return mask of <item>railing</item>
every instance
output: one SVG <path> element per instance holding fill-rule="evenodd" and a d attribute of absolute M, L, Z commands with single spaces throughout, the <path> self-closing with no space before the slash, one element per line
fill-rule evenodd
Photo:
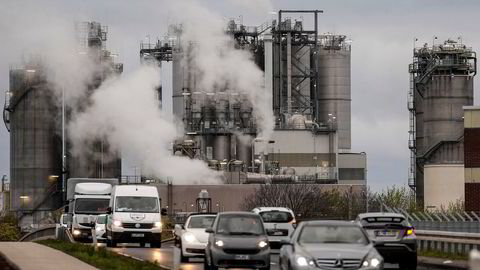
<path fill-rule="evenodd" d="M 446 253 L 455 254 L 468 255 L 471 250 L 480 250 L 480 233 L 472 233 L 450 232 L 440 231 L 416 230 L 418 249 L 424 251 L 440 251 Z"/>
<path fill-rule="evenodd" d="M 54 238 L 56 237 L 56 224 L 50 224 L 43 227 L 29 233 L 28 233 L 21 238 L 20 237 L 19 242 L 23 242 L 32 241 L 37 239 Z"/>

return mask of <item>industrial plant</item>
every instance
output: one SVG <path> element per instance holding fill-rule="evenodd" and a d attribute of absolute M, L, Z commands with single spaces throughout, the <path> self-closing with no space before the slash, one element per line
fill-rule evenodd
<path fill-rule="evenodd" d="M 323 12 L 318 10 L 279 10 L 277 19 L 258 26 L 249 26 L 231 19 L 224 30 L 235 42 L 236 48 L 249 51 L 256 64 L 265 74 L 265 93 L 271 101 L 267 106 L 274 112 L 275 126 L 271 139 L 259 137 L 259 128 L 255 120 L 254 109 L 246 94 L 225 86 L 220 86 L 216 89 L 202 89 L 198 83 L 202 75 L 196 67 L 195 44 L 182 44 L 182 25 L 172 25 L 166 38 L 154 44 L 141 44 L 140 53 L 142 61 L 158 60 L 159 64 L 173 62 L 173 114 L 184 123 L 185 137 L 176 141 L 172 149 L 174 153 L 205 160 L 212 169 L 225 171 L 225 183 L 302 182 L 332 184 L 366 184 L 366 153 L 351 153 L 351 43 L 344 35 L 318 34 L 318 16 Z M 299 14 L 309 17 L 312 21 L 295 20 L 291 17 Z M 312 25 L 311 30 L 306 25 Z"/>
<path fill-rule="evenodd" d="M 410 79 L 410 88 L 408 94 L 408 107 L 410 114 L 409 147 L 411 151 L 409 177 L 409 186 L 416 191 L 417 201 L 426 208 L 438 209 L 465 198 L 464 181 L 464 106 L 473 106 L 473 84 L 476 73 L 476 54 L 472 49 L 461 42 L 448 39 L 443 43 L 430 46 L 426 44 L 419 48 L 414 48 L 413 55 L 413 62 L 409 65 Z"/>
<path fill-rule="evenodd" d="M 366 153 L 351 152 L 351 42 L 345 35 L 321 34 L 318 30 L 318 17 L 321 10 L 279 10 L 277 19 L 258 26 L 249 26 L 231 19 L 225 27 L 225 33 L 234 43 L 235 49 L 247 52 L 264 75 L 265 100 L 269 101 L 263 109 L 274 116 L 271 137 L 261 137 L 255 106 L 247 94 L 227 85 L 219 85 L 212 89 L 204 89 L 197 83 L 203 74 L 197 70 L 196 43 L 182 44 L 182 25 L 171 25 L 167 37 L 152 44 L 141 43 L 139 60 L 157 65 L 171 64 L 173 69 L 172 84 L 173 115 L 184 125 L 184 135 L 172 142 L 171 155 L 182 155 L 186 158 L 203 160 L 210 169 L 223 172 L 223 183 L 209 186 L 209 191 L 215 196 L 218 209 L 237 210 L 245 196 L 255 191 L 256 184 L 271 183 L 287 183 L 322 184 L 328 189 L 336 188 L 363 193 L 366 183 Z M 42 62 L 33 59 L 10 71 L 10 84 L 3 113 L 4 121 L 10 134 L 11 160 L 11 209 L 24 224 L 36 223 L 48 213 L 65 205 L 66 183 L 68 178 L 114 178 L 124 180 L 129 178 L 122 175 L 120 155 L 110 151 L 108 141 L 102 138 L 92 138 L 86 145 L 90 156 L 77 156 L 72 151 L 72 143 L 69 138 L 68 124 L 75 114 L 88 108 L 89 97 L 108 76 L 122 73 L 123 65 L 115 62 L 113 55 L 106 48 L 107 28 L 96 22 L 76 23 L 77 54 L 93 59 L 98 71 L 88 85 L 88 96 L 72 104 L 65 104 L 65 91 L 57 88 L 47 79 L 47 69 Z M 177 186 L 174 179 L 159 179 L 154 176 L 143 175 L 142 180 L 152 179 L 157 186 L 164 205 L 170 205 L 169 211 L 186 210 L 202 187 L 194 184 L 197 180 L 192 178 L 192 185 Z M 162 86 L 158 86 L 156 96 L 162 101 Z M 303 17 L 313 19 L 306 22 Z"/>
<path fill-rule="evenodd" d="M 10 68 L 10 88 L 6 93 L 6 101 L 3 113 L 3 118 L 7 129 L 10 133 L 10 207 L 12 212 L 16 213 L 18 219 L 27 224 L 37 223 L 47 213 L 60 207 L 64 204 L 66 179 L 73 177 L 81 177 L 104 178 L 112 177 L 119 178 L 121 174 L 121 164 L 120 157 L 111 158 L 114 153 L 109 153 L 108 143 L 94 137 L 90 143 L 92 157 L 80 157 L 72 154 L 66 126 L 74 111 L 81 111 L 88 101 L 88 97 L 66 107 L 64 91 L 54 88 L 53 84 L 47 80 L 47 69 L 41 59 L 28 59 L 22 66 Z M 79 56 L 91 59 L 96 66 L 101 67 L 89 83 L 90 90 L 94 91 L 109 74 L 122 72 L 123 65 L 114 62 L 111 54 L 106 48 L 107 28 L 96 22 L 85 22 L 75 24 L 77 48 L 72 48 Z M 108 159 L 102 159 L 103 155 L 111 157 Z"/>

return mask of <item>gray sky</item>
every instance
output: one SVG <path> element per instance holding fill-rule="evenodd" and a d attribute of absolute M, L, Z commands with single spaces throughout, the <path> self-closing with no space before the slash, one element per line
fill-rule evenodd
<path fill-rule="evenodd" d="M 352 151 L 365 151 L 368 155 L 368 172 L 369 184 L 377 190 L 393 184 L 404 185 L 407 179 L 409 151 L 407 147 L 408 117 L 406 102 L 409 83 L 408 64 L 411 60 L 414 37 L 418 38 L 417 46 L 432 42 L 433 36 L 438 36 L 437 43 L 448 38 L 457 39 L 460 35 L 464 43 L 478 51 L 480 47 L 480 38 L 478 34 L 480 2 L 476 0 L 401 0 L 305 0 L 301 1 L 291 0 L 273 1 L 241 0 L 215 1 L 200 1 L 210 9 L 226 18 L 242 16 L 245 24 L 259 25 L 271 16 L 267 12 L 282 9 L 321 9 L 325 11 L 319 18 L 319 31 L 348 35 L 353 40 L 352 49 Z M 169 22 L 175 22 L 176 18 L 171 17 L 167 7 L 172 1 L 89 0 L 85 1 L 14 1 L 0 0 L 0 75 L 1 105 L 4 101 L 4 91 L 9 88 L 8 75 L 9 65 L 19 63 L 23 54 L 40 44 L 48 44 L 48 40 L 42 40 L 42 32 L 53 23 L 71 24 L 75 21 L 94 20 L 109 26 L 109 36 L 108 47 L 114 52 L 119 54 L 118 61 L 123 62 L 126 74 L 139 67 L 139 42 L 150 34 L 152 40 L 163 35 Z M 0 174 L 9 174 L 9 134 L 3 126 L 0 130 Z"/>

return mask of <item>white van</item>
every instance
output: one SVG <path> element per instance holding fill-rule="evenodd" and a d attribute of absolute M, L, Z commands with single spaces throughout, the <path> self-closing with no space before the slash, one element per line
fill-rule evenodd
<path fill-rule="evenodd" d="M 107 241 L 107 246 L 114 247 L 119 243 L 138 243 L 142 246 L 145 246 L 145 243 L 150 243 L 150 247 L 161 247 L 161 234 L 162 230 L 161 215 L 162 211 L 157 188 L 155 186 L 139 185 L 118 185 L 113 188 L 108 211 L 109 214 L 106 227 Z"/>
<path fill-rule="evenodd" d="M 259 214 L 262 218 L 269 242 L 272 249 L 279 249 L 281 246 L 281 240 L 289 240 L 295 228 L 296 222 L 294 214 L 292 210 L 288 208 L 282 207 L 258 207 L 254 209 L 253 208 L 252 212 Z"/>

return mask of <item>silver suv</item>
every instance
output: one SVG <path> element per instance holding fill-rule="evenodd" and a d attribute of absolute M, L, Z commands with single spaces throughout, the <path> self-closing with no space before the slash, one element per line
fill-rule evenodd
<path fill-rule="evenodd" d="M 417 261 L 417 248 L 415 230 L 411 224 L 407 220 L 404 215 L 396 213 L 387 213 L 382 212 L 378 213 L 366 213 L 358 215 L 357 220 L 366 231 L 370 239 L 375 242 L 375 247 L 385 260 L 385 262 L 394 263 L 399 263 L 401 269 L 416 269 Z"/>

